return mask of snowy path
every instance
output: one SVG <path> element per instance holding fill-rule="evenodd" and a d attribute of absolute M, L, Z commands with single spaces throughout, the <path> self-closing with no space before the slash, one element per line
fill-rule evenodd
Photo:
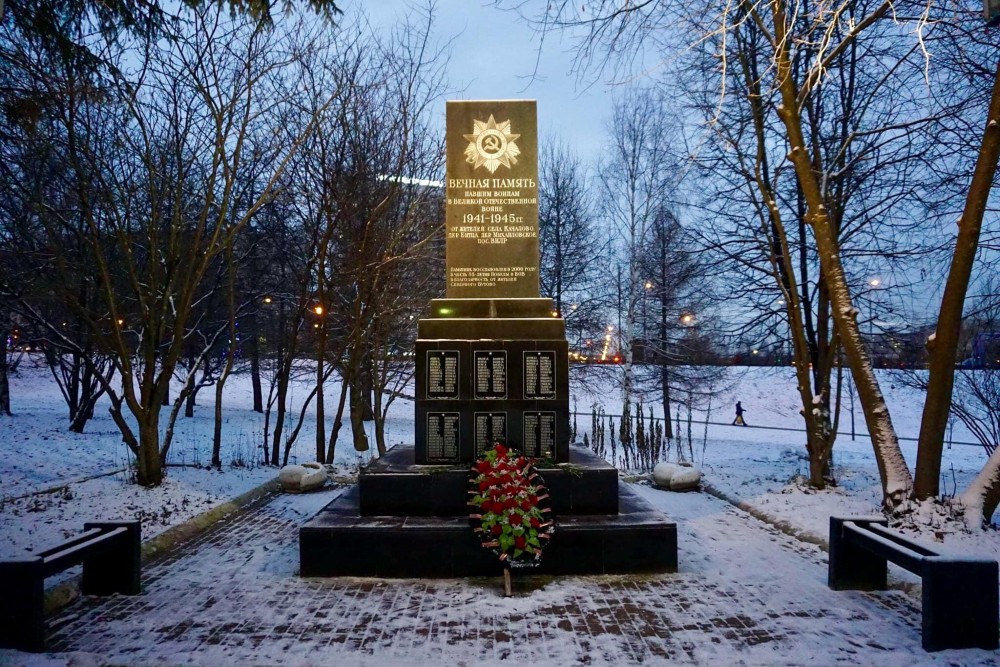
<path fill-rule="evenodd" d="M 974 650 L 925 654 L 920 647 L 918 608 L 900 592 L 873 594 L 828 591 L 824 553 L 782 534 L 720 500 L 704 494 L 670 494 L 639 486 L 638 491 L 679 521 L 680 573 L 674 575 L 516 579 L 516 597 L 504 600 L 499 579 L 447 580 L 301 579 L 297 577 L 297 527 L 340 491 L 301 496 L 277 496 L 251 507 L 146 570 L 142 597 L 85 600 L 66 610 L 49 642 L 55 649 L 85 665 L 88 655 L 121 664 L 379 664 L 476 664 L 512 661 L 528 664 L 617 664 L 654 663 L 722 665 L 851 665 L 995 664 L 1000 654 Z M 23 657 L 0 652 L 0 664 Z"/>

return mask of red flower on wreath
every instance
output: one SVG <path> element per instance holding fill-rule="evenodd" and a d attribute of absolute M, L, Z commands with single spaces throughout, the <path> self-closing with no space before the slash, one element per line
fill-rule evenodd
<path fill-rule="evenodd" d="M 472 467 L 470 474 L 470 504 L 473 508 L 470 520 L 483 545 L 494 550 L 502 561 L 529 564 L 539 564 L 543 548 L 552 533 L 553 526 L 548 507 L 543 507 L 543 501 L 548 498 L 540 477 L 533 469 L 532 461 L 498 443 L 483 455 Z"/>

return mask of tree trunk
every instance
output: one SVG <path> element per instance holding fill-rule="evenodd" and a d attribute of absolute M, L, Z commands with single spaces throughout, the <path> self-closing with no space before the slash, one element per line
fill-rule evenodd
<path fill-rule="evenodd" d="M 184 414 L 186 418 L 193 418 L 194 414 L 194 408 L 196 404 L 196 396 L 201 386 L 200 382 L 196 382 L 189 392 L 185 400 L 185 410 Z"/>
<path fill-rule="evenodd" d="M 212 466 L 220 470 L 222 465 L 221 458 L 223 395 L 224 387 L 232 370 L 235 357 L 235 326 L 231 326 L 230 342 L 225 365 L 220 374 L 215 387 L 214 425 L 213 440 Z"/>
<path fill-rule="evenodd" d="M 326 464 L 333 464 L 335 456 L 336 446 L 339 433 L 343 423 L 343 417 L 349 386 L 347 382 L 342 378 L 341 383 L 341 390 L 335 419 L 333 424 L 327 449 L 327 455 Z"/>
<path fill-rule="evenodd" d="M 932 498 L 938 496 L 942 451 L 952 399 L 956 358 L 966 295 L 978 248 L 983 217 L 1000 155 L 1000 63 L 998 61 L 983 139 L 962 216 L 958 223 L 959 229 L 951 265 L 941 303 L 935 334 L 927 343 L 929 376 L 918 442 L 914 494 L 917 499 Z"/>
<path fill-rule="evenodd" d="M 858 311 L 853 305 L 847 278 L 840 260 L 839 244 L 833 232 L 820 187 L 808 155 L 801 125 L 797 86 L 791 75 L 790 46 L 783 0 L 774 3 L 775 41 L 780 45 L 776 52 L 776 73 L 782 100 L 777 112 L 786 129 L 790 150 L 789 157 L 794 166 L 797 180 L 808 205 L 808 221 L 814 232 L 821 269 L 827 280 L 832 306 L 832 313 L 843 348 L 855 381 L 871 437 L 883 491 L 883 505 L 893 511 L 902 504 L 912 489 L 912 478 L 901 451 L 892 421 L 857 324 Z"/>
<path fill-rule="evenodd" d="M 354 381 L 350 385 L 350 418 L 353 434 L 353 442 L 355 450 L 359 452 L 369 451 L 369 444 L 364 425 L 364 409 L 362 392 L 358 382 Z"/>
<path fill-rule="evenodd" d="M 2 332 L 0 340 L 3 343 L 0 346 L 0 415 L 12 416 L 10 400 L 9 373 L 9 366 L 7 344 L 9 337 L 9 332 Z"/>
<path fill-rule="evenodd" d="M 250 345 L 251 377 L 253 393 L 253 411 L 260 413 L 264 412 L 262 387 L 260 369 L 260 354 L 259 343 L 255 334 L 252 338 Z"/>
<path fill-rule="evenodd" d="M 373 394 L 373 410 L 375 417 L 374 422 L 376 441 L 376 448 L 379 456 L 385 456 L 387 449 L 385 439 L 385 418 L 382 405 L 383 395 L 381 391 L 375 391 Z"/>
<path fill-rule="evenodd" d="M 286 364 L 282 364 L 281 373 L 283 374 L 278 379 L 277 402 L 274 432 L 272 441 L 271 460 L 271 465 L 278 466 L 281 454 L 281 436 L 283 429 L 285 419 L 288 381 L 288 376 L 285 369 Z"/>
<path fill-rule="evenodd" d="M 76 414 L 73 418 L 70 425 L 69 430 L 75 433 L 83 433 L 87 422 L 93 418 L 95 405 L 97 401 L 104 392 L 101 390 L 90 390 L 85 393 L 84 397 Z"/>
<path fill-rule="evenodd" d="M 996 447 L 982 470 L 958 498 L 965 509 L 965 520 L 968 527 L 973 530 L 980 530 L 984 524 L 990 521 L 1000 501 L 1000 447 Z"/>
<path fill-rule="evenodd" d="M 159 446 L 159 405 L 154 405 L 141 415 L 136 415 L 139 431 L 139 446 L 136 464 L 137 483 L 142 486 L 151 487 L 161 485 L 163 478 L 163 468 Z"/>
<path fill-rule="evenodd" d="M 670 418 L 671 412 L 671 407 L 669 381 L 669 376 L 666 364 L 665 354 L 663 354 L 661 362 L 662 365 L 660 369 L 661 373 L 662 404 L 664 417 L 664 436 L 668 439 L 673 439 L 673 431 L 672 422 Z"/>
<path fill-rule="evenodd" d="M 363 358 L 362 367 L 360 370 L 360 392 L 362 415 L 363 421 L 373 421 L 375 417 L 372 398 L 374 393 L 374 381 L 371 363 L 371 350 L 366 350 Z"/>
<path fill-rule="evenodd" d="M 324 351 L 326 339 L 325 332 L 325 316 L 321 314 L 320 319 L 321 326 L 317 344 L 316 373 L 316 383 L 317 387 L 316 398 L 316 429 L 315 436 L 316 456 L 315 460 L 320 463 L 326 459 L 325 407 L 324 394 Z"/>

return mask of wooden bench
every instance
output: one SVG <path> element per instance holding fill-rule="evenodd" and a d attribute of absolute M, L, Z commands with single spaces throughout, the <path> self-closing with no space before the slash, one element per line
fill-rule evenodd
<path fill-rule="evenodd" d="M 887 560 L 922 577 L 922 647 L 928 651 L 956 648 L 980 648 L 992 650 L 998 647 L 998 563 L 994 560 L 944 556 L 904 536 L 889 530 L 883 517 L 831 518 L 828 584 L 832 590 L 885 590 L 887 586 Z"/>
<path fill-rule="evenodd" d="M 26 558 L 0 559 L 0 647 L 37 652 L 44 650 L 45 638 L 44 593 L 44 578 L 75 565 L 84 564 L 80 591 L 86 595 L 109 595 L 115 593 L 135 595 L 140 593 L 141 525 L 139 521 L 122 522 L 91 522 L 85 524 L 83 533 L 59 545 Z"/>

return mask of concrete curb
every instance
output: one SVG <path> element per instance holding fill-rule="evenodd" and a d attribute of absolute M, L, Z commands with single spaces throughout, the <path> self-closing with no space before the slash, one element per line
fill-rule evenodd
<path fill-rule="evenodd" d="M 222 519 L 271 494 L 275 494 L 281 490 L 276 477 L 236 497 L 166 530 L 142 544 L 141 562 L 145 565 L 167 553 L 181 544 L 199 535 Z M 47 616 L 54 614 L 74 601 L 80 596 L 80 574 L 45 591 L 44 609 Z"/>
<path fill-rule="evenodd" d="M 709 494 L 731 504 L 761 521 L 771 525 L 783 533 L 802 542 L 815 545 L 825 552 L 829 553 L 829 546 L 826 540 L 810 532 L 797 528 L 787 521 L 775 517 L 765 512 L 753 505 L 737 497 L 731 496 L 708 483 L 703 475 L 701 483 L 702 488 Z"/>
<path fill-rule="evenodd" d="M 829 553 L 829 546 L 828 541 L 810 532 L 797 528 L 789 522 L 772 516 L 740 498 L 731 496 L 707 483 L 703 476 L 702 481 L 702 488 L 709 494 L 724 501 L 745 512 L 757 519 L 774 527 L 783 533 L 799 541 L 818 546 L 824 553 Z M 888 589 L 901 591 L 916 601 L 920 602 L 922 584 L 895 579 L 891 570 L 889 576 Z"/>

